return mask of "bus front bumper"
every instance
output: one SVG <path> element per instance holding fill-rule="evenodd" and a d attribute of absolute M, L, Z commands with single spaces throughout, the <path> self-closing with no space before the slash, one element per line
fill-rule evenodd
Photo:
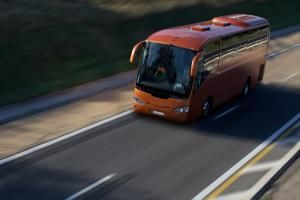
<path fill-rule="evenodd" d="M 165 108 L 148 104 L 146 103 L 142 104 L 135 102 L 133 103 L 134 111 L 136 112 L 144 114 L 166 119 L 171 120 L 177 122 L 186 122 L 190 120 L 189 117 L 188 112 L 176 112 L 174 109 L 170 108 Z"/>

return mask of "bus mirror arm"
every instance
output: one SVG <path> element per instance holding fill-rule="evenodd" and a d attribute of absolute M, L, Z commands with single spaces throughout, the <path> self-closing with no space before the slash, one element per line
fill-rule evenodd
<path fill-rule="evenodd" d="M 136 53 L 140 47 L 144 45 L 145 42 L 143 41 L 138 43 L 133 47 L 130 58 L 130 63 L 134 63 L 135 58 L 136 54 Z"/>
<path fill-rule="evenodd" d="M 199 53 L 193 58 L 192 63 L 191 70 L 191 74 L 190 75 L 194 77 L 196 76 L 197 72 L 197 64 L 201 54 Z"/>

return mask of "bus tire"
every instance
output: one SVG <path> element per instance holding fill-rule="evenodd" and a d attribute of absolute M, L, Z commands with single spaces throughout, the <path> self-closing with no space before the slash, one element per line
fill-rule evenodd
<path fill-rule="evenodd" d="M 212 99 L 207 99 L 204 103 L 202 107 L 202 115 L 203 117 L 207 117 L 209 114 L 212 108 Z"/>

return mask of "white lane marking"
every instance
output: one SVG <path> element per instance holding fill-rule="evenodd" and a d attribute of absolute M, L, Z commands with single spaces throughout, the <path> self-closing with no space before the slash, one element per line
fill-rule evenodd
<path fill-rule="evenodd" d="M 285 49 L 279 50 L 281 51 L 275 52 L 273 53 L 268 55 L 268 56 L 266 57 L 271 58 L 278 55 L 283 53 L 292 49 L 300 46 L 300 43 L 298 43 Z"/>
<path fill-rule="evenodd" d="M 280 170 L 284 168 L 284 167 L 296 154 L 300 152 L 300 142 L 299 142 L 281 159 L 280 160 L 280 164 L 275 167 L 268 172 L 249 190 L 248 189 L 248 194 L 247 199 L 253 199 L 258 192 L 262 190 L 265 186 Z"/>
<path fill-rule="evenodd" d="M 67 198 L 64 200 L 73 200 L 77 198 L 85 193 L 86 193 L 91 190 L 104 183 L 111 179 L 117 175 L 116 173 L 112 174 L 111 174 L 105 177 L 90 185 L 86 187 L 78 192 Z"/>
<path fill-rule="evenodd" d="M 295 73 L 294 73 L 288 76 L 281 81 L 286 81 L 292 78 L 298 74 L 298 72 L 297 72 Z"/>
<path fill-rule="evenodd" d="M 247 194 L 247 191 L 238 191 L 240 192 L 235 192 L 227 194 L 222 195 L 216 198 L 218 200 L 240 200 L 244 199 L 245 194 Z"/>
<path fill-rule="evenodd" d="M 224 116 L 228 114 L 238 108 L 240 105 L 237 105 L 219 114 L 213 118 L 212 119 L 212 120 L 216 120 L 223 117 Z"/>
<path fill-rule="evenodd" d="M 243 175 L 253 173 L 265 171 L 269 170 L 274 167 L 278 165 L 279 163 L 279 161 L 275 160 L 277 161 L 272 161 L 260 163 L 258 163 L 248 168 L 244 169 L 242 173 Z"/>
<path fill-rule="evenodd" d="M 285 146 L 283 145 L 288 145 L 295 144 L 300 141 L 300 130 L 296 133 L 298 134 L 293 134 L 293 136 L 288 137 L 285 139 L 281 141 L 278 141 L 277 144 L 280 145 Z M 299 128 L 300 127 L 300 123 L 297 125 L 296 125 L 295 129 Z"/>
<path fill-rule="evenodd" d="M 95 123 L 88 126 L 74 131 L 62 136 L 49 141 L 36 146 L 26 150 L 13 155 L 0 160 L 0 166 L 7 163 L 37 151 L 50 146 L 54 144 L 70 138 L 80 134 L 86 131 L 90 130 L 94 128 L 112 121 L 125 116 L 133 112 L 133 110 L 129 110 L 108 118 Z"/>
<path fill-rule="evenodd" d="M 292 125 L 300 119 L 300 112 L 287 122 L 279 129 L 270 136 L 258 146 L 248 154 L 232 167 L 203 190 L 192 199 L 195 200 L 201 200 L 203 199 L 213 191 L 225 181 L 238 171 L 238 170 L 252 159 L 260 152 L 269 145 L 277 138 L 281 135 Z"/>

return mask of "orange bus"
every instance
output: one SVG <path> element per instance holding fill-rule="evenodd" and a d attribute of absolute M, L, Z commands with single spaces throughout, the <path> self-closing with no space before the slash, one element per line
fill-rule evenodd
<path fill-rule="evenodd" d="M 133 105 L 136 112 L 153 115 L 181 122 L 188 121 L 193 119 L 201 115 L 206 117 L 210 110 L 239 95 L 247 95 L 250 90 L 255 87 L 258 81 L 263 79 L 270 33 L 268 21 L 261 17 L 243 14 L 230 15 L 212 18 L 212 20 L 183 26 L 165 29 L 154 33 L 145 40 L 135 45 L 131 53 L 130 62 L 133 63 L 139 52 L 138 65 L 138 69 L 134 91 L 134 101 Z"/>

